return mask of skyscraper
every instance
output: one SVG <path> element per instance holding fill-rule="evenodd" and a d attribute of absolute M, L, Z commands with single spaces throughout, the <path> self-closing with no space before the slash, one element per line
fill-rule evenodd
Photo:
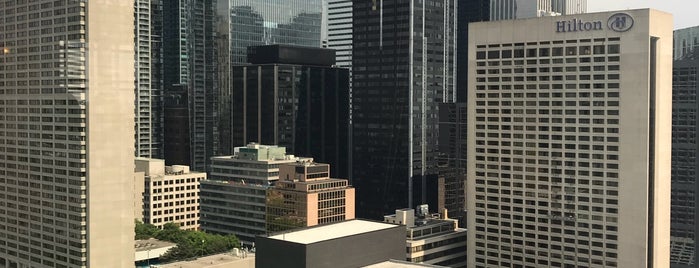
<path fill-rule="evenodd" d="M 336 63 L 337 67 L 352 69 L 352 0 L 327 0 L 328 4 L 328 18 L 327 22 L 328 40 L 328 48 L 335 49 L 336 51 Z"/>
<path fill-rule="evenodd" d="M 134 5 L 134 20 L 135 68 L 135 143 L 135 153 L 137 157 L 158 158 L 163 158 L 163 129 L 162 74 L 161 70 L 162 64 L 162 0 L 135 0 Z"/>
<path fill-rule="evenodd" d="M 132 267 L 134 262 L 133 176 L 134 160 L 134 3 L 129 1 L 95 0 L 89 1 L 5 1 L 0 7 L 0 81 L 0 267 Z"/>
<path fill-rule="evenodd" d="M 673 40 L 674 38 L 673 49 L 673 56 L 675 60 L 678 60 L 690 56 L 694 56 L 693 52 L 699 48 L 699 27 L 691 27 L 687 28 L 681 29 L 674 31 Z"/>
<path fill-rule="evenodd" d="M 214 127 L 216 106 L 214 89 L 216 73 L 214 61 L 213 5 L 212 1 L 202 0 L 175 0 L 163 2 L 163 68 L 164 98 L 171 100 L 187 101 L 185 103 L 174 101 L 167 101 L 165 109 L 180 109 L 183 104 L 188 107 L 188 130 L 165 132 L 165 140 L 175 140 L 180 143 L 187 143 L 190 150 L 186 151 L 177 148 L 167 148 L 174 144 L 165 144 L 165 160 L 168 165 L 189 165 L 193 170 L 200 171 L 206 170 L 209 159 L 213 155 L 213 150 L 215 142 Z M 166 114 L 164 121 L 175 121 L 168 118 L 172 114 Z M 182 114 L 176 114 L 177 119 L 182 119 Z M 173 108 L 167 105 L 175 105 Z"/>
<path fill-rule="evenodd" d="M 457 6 L 457 30 L 458 34 L 456 36 L 457 48 L 457 70 L 456 74 L 457 90 L 456 98 L 458 103 L 465 103 L 467 96 L 468 62 L 468 33 L 469 29 L 468 25 L 473 22 L 488 21 L 490 18 L 490 2 L 493 0 L 471 0 L 469 1 L 461 1 Z"/>
<path fill-rule="evenodd" d="M 437 180 L 437 112 L 439 103 L 455 101 L 454 69 L 455 1 L 384 0 L 380 1 L 355 1 L 353 7 L 353 47 L 352 132 L 353 162 L 352 181 L 357 190 L 357 216 L 379 219 L 397 208 L 410 207 L 429 199 L 426 188 Z"/>
<path fill-rule="evenodd" d="M 468 156 L 468 267 L 582 267 L 669 267 L 671 105 L 672 15 L 654 10 L 642 9 L 568 16 L 562 16 L 472 24 L 469 39 Z"/>
<path fill-rule="evenodd" d="M 227 132 L 232 133 L 230 138 L 235 145 L 243 145 L 252 142 L 282 146 L 291 154 L 312 157 L 320 162 L 327 163 L 333 166 L 332 175 L 339 178 L 347 178 L 349 171 L 349 106 L 348 73 L 347 69 L 333 67 L 335 51 L 328 49 L 300 47 L 294 47 L 286 45 L 252 46 L 248 58 L 250 64 L 233 66 L 231 72 L 233 79 L 231 86 L 232 122 Z"/>
<path fill-rule="evenodd" d="M 696 156 L 699 149 L 699 144 L 696 139 L 699 125 L 697 114 L 699 110 L 699 102 L 697 102 L 697 93 L 699 93 L 697 70 L 699 69 L 699 50 L 692 48 L 692 38 L 686 38 L 693 33 L 695 37 L 699 31 L 699 27 L 678 30 L 674 31 L 675 43 L 673 70 L 673 107 L 672 144 L 672 180 L 671 233 L 671 261 L 672 267 L 697 267 L 696 256 L 699 256 L 699 249 L 696 245 L 697 233 L 699 233 L 698 212 L 696 198 L 699 191 L 697 178 L 699 163 Z"/>
<path fill-rule="evenodd" d="M 281 44 L 314 47 L 320 47 L 321 41 L 321 25 L 322 5 L 321 0 L 299 0 L 273 1 L 245 0 L 232 0 L 230 1 L 218 1 L 216 8 L 216 25 L 215 29 L 217 37 L 216 48 L 216 54 L 217 73 L 221 75 L 217 79 L 215 102 L 216 107 L 215 114 L 218 124 L 216 128 L 214 148 L 216 155 L 231 155 L 234 147 L 246 144 L 231 144 L 231 119 L 232 113 L 231 98 L 236 96 L 231 96 L 231 71 L 232 65 L 247 63 L 247 48 L 251 46 Z"/>
<path fill-rule="evenodd" d="M 545 16 L 565 15 L 583 13 L 587 11 L 587 0 L 490 0 L 490 20 L 493 21 L 498 20 L 521 19 Z"/>

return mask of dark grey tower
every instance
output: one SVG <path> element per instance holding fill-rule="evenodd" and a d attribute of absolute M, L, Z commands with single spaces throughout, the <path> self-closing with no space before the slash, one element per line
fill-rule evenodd
<path fill-rule="evenodd" d="M 229 0 L 227 1 L 217 1 L 215 24 L 216 36 L 216 59 L 218 71 L 216 90 L 216 117 L 217 121 L 214 147 L 215 155 L 231 155 L 234 147 L 247 145 L 244 143 L 233 143 L 232 136 L 236 134 L 231 132 L 232 114 L 231 97 L 239 97 L 231 94 L 231 71 L 232 65 L 243 64 L 247 62 L 247 48 L 251 46 L 281 44 L 314 47 L 320 47 L 322 4 L 321 0 L 295 0 L 273 1 L 247 0 Z"/>
<path fill-rule="evenodd" d="M 455 1 L 378 0 L 374 1 L 355 1 L 353 7 L 353 104 L 352 113 L 353 183 L 357 190 L 357 216 L 365 218 L 379 218 L 394 211 L 398 208 L 409 207 L 435 199 L 427 194 L 436 194 L 436 190 L 426 190 L 436 186 L 437 174 L 438 104 L 445 102 L 454 102 L 456 97 L 454 80 L 455 64 L 454 48 L 455 22 Z"/>
<path fill-rule="evenodd" d="M 673 118 L 672 133 L 672 195 L 671 208 L 671 266 L 676 268 L 697 267 L 696 257 L 699 253 L 696 243 L 697 234 L 699 230 L 697 203 L 696 198 L 699 188 L 697 181 L 699 163 L 697 156 L 699 145 L 697 138 L 699 124 L 697 94 L 699 90 L 697 73 L 699 69 L 699 50 L 685 50 L 683 55 L 677 56 L 673 63 L 673 95 L 672 114 Z M 676 37 L 678 31 L 687 32 L 691 29 L 675 30 Z"/>
<path fill-rule="evenodd" d="M 187 118 L 189 127 L 188 131 L 165 132 L 165 141 L 178 140 L 179 144 L 165 144 L 165 160 L 168 165 L 177 164 L 189 165 L 193 170 L 202 171 L 206 170 L 209 157 L 213 156 L 214 138 L 214 128 L 216 104 L 214 88 L 216 73 L 214 62 L 213 29 L 213 0 L 173 0 L 163 2 L 163 70 L 164 98 L 172 100 L 186 100 L 188 108 Z M 176 101 L 166 101 L 165 109 L 179 109 L 183 103 Z M 174 122 L 174 118 L 167 118 L 173 114 L 165 114 L 165 122 Z M 181 150 L 181 142 L 189 144 L 189 150 Z M 177 113 L 177 120 L 182 120 L 182 113 Z M 176 107 L 168 107 L 173 103 L 178 103 Z M 165 128 L 173 129 L 166 124 Z"/>

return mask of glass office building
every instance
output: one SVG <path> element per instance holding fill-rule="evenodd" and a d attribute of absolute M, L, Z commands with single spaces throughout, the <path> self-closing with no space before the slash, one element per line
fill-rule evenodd
<path fill-rule="evenodd" d="M 379 219 L 398 208 L 424 203 L 433 198 L 426 195 L 436 192 L 426 190 L 437 181 L 438 104 L 456 101 L 454 77 L 455 68 L 454 39 L 456 29 L 454 1 L 356 1 L 353 6 L 352 107 L 352 182 L 357 190 L 358 217 Z"/>
<path fill-rule="evenodd" d="M 164 154 L 167 165 L 189 165 L 192 170 L 205 171 L 215 146 L 214 124 L 217 120 L 214 113 L 216 109 L 214 84 L 216 75 L 213 40 L 213 19 L 214 7 L 212 1 L 198 0 L 163 1 L 163 76 L 165 105 L 164 110 L 177 110 L 186 106 L 188 110 L 186 117 L 188 122 L 179 126 L 189 125 L 189 128 L 178 131 L 165 131 L 164 135 L 165 145 Z M 181 113 L 174 114 L 166 112 L 164 122 L 170 122 L 183 119 Z M 189 151 L 181 148 L 182 144 L 189 147 Z M 175 126 L 166 124 L 166 128 L 171 129 Z M 179 141 L 175 145 L 170 141 Z"/>
<path fill-rule="evenodd" d="M 227 74 L 218 76 L 218 92 L 217 108 L 218 122 L 215 151 L 217 155 L 230 155 L 233 147 L 243 144 L 230 144 L 231 104 L 230 73 L 232 65 L 247 63 L 247 47 L 252 46 L 272 44 L 282 44 L 315 47 L 320 47 L 322 4 L 321 0 L 231 0 L 217 2 L 216 10 L 215 29 L 217 36 L 217 65 L 219 74 Z"/>

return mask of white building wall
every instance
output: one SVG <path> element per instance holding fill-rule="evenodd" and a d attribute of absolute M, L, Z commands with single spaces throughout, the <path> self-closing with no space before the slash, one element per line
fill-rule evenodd
<path fill-rule="evenodd" d="M 669 267 L 671 84 L 672 16 L 666 13 L 645 9 L 622 11 L 633 19 L 633 26 L 622 33 L 611 29 L 614 12 L 471 24 L 469 40 L 469 133 L 468 172 L 468 230 L 469 267 L 517 266 L 544 266 Z M 591 30 L 574 30 L 581 25 Z"/>

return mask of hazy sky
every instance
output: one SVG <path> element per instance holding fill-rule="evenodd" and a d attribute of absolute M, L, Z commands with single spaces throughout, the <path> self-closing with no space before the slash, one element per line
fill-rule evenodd
<path fill-rule="evenodd" d="M 588 0 L 588 11 L 590 12 L 614 10 L 649 8 L 657 9 L 662 11 L 672 13 L 674 16 L 675 24 L 675 29 L 685 28 L 695 26 L 699 26 L 699 0 Z"/>

